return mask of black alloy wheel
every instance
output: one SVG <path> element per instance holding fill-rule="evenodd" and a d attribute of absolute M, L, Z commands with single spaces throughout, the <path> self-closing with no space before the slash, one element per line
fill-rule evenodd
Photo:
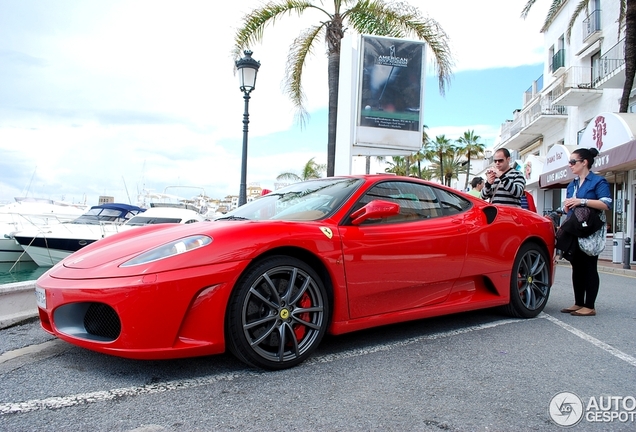
<path fill-rule="evenodd" d="M 516 257 L 511 275 L 510 298 L 510 302 L 506 308 L 506 312 L 515 317 L 528 318 L 536 317 L 544 308 L 548 300 L 550 289 L 550 262 L 543 248 L 533 243 L 529 243 L 522 246 Z"/>
<path fill-rule="evenodd" d="M 227 344 L 233 354 L 240 360 L 251 366 L 272 370 L 277 370 L 292 367 L 304 361 L 319 344 L 327 330 L 330 312 L 328 296 L 323 283 L 318 275 L 311 267 L 301 260 L 286 256 L 273 256 L 255 264 L 238 282 L 230 299 L 227 316 Z"/>

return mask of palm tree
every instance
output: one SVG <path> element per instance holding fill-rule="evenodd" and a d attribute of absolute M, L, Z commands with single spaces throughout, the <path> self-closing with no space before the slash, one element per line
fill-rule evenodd
<path fill-rule="evenodd" d="M 301 176 L 297 174 L 290 172 L 282 173 L 277 176 L 277 180 L 289 180 L 297 182 L 312 179 L 321 178 L 322 174 L 326 168 L 326 164 L 319 164 L 314 161 L 315 158 L 311 158 L 305 165 L 302 170 Z"/>
<path fill-rule="evenodd" d="M 264 31 L 268 24 L 273 24 L 285 15 L 301 15 L 308 10 L 318 12 L 323 18 L 304 31 L 293 41 L 288 54 L 285 82 L 285 90 L 298 110 L 299 118 L 302 122 L 307 113 L 304 107 L 304 96 L 301 84 L 303 68 L 308 56 L 323 37 L 326 43 L 328 59 L 328 113 L 327 176 L 334 176 L 339 74 L 341 40 L 348 29 L 364 34 L 369 34 L 399 38 L 413 37 L 426 42 L 434 56 L 440 91 L 442 95 L 450 79 L 453 62 L 448 42 L 448 37 L 439 24 L 431 18 L 422 17 L 418 9 L 405 3 L 390 3 L 385 0 L 333 0 L 333 10 L 329 11 L 323 7 L 324 1 L 314 2 L 306 0 L 279 0 L 271 1 L 247 14 L 243 19 L 242 26 L 237 30 L 233 52 L 234 57 L 238 59 L 241 53 L 253 43 L 262 40 Z"/>
<path fill-rule="evenodd" d="M 621 99 L 619 105 L 619 112 L 624 113 L 628 112 L 630 95 L 634 85 L 634 81 L 636 73 L 636 0 L 619 0 L 619 16 L 617 17 L 619 22 L 619 40 L 621 31 L 624 26 L 625 32 L 625 80 Z M 540 31 L 544 33 L 556 17 L 567 0 L 552 0 L 552 2 L 544 23 Z M 571 33 L 575 20 L 582 12 L 588 8 L 589 0 L 581 0 L 574 10 L 568 25 L 566 32 L 567 41 L 569 41 Z M 522 11 L 522 18 L 526 18 L 529 12 L 536 0 L 528 0 Z"/>
<path fill-rule="evenodd" d="M 430 160 L 426 152 L 430 143 L 429 138 L 427 132 L 428 126 L 423 124 L 422 142 L 422 146 L 418 152 L 413 155 L 413 159 L 417 164 L 417 176 L 420 178 L 424 178 L 423 175 L 429 180 L 432 178 L 430 172 L 423 174 L 422 168 L 420 163 L 426 160 Z"/>
<path fill-rule="evenodd" d="M 424 155 L 421 150 L 417 152 L 412 156 L 412 157 L 414 161 L 417 165 L 416 167 L 417 175 L 419 178 L 422 178 L 422 172 L 423 174 L 422 168 L 420 163 L 427 159 L 425 159 Z"/>
<path fill-rule="evenodd" d="M 444 162 L 445 158 L 444 157 L 455 153 L 455 149 L 450 139 L 445 137 L 445 135 L 437 135 L 434 141 L 428 141 L 423 148 L 425 158 L 431 162 L 434 162 L 437 167 L 437 170 L 440 174 L 439 179 L 444 184 L 445 175 Z"/>
<path fill-rule="evenodd" d="M 419 174 L 419 178 L 426 180 L 432 180 L 435 176 L 435 170 L 430 167 L 425 167 L 421 172 L 421 174 Z"/>
<path fill-rule="evenodd" d="M 467 190 L 469 181 L 471 161 L 472 157 L 481 157 L 485 149 L 485 144 L 478 142 L 482 138 L 474 134 L 474 130 L 465 131 L 463 136 L 456 140 L 459 145 L 458 151 L 461 155 L 465 155 L 467 158 L 466 178 L 464 190 Z"/>
<path fill-rule="evenodd" d="M 443 184 L 450 187 L 453 179 L 459 178 L 459 175 L 465 173 L 465 167 L 463 163 L 463 158 L 461 154 L 451 150 L 443 155 L 441 161 L 443 163 L 437 163 L 433 164 L 433 169 L 442 171 Z"/>
<path fill-rule="evenodd" d="M 400 156 L 391 156 L 392 161 L 387 161 L 389 167 L 385 168 L 385 172 L 395 174 L 401 176 L 406 176 L 408 172 L 407 166 L 407 162 L 406 157 Z"/>

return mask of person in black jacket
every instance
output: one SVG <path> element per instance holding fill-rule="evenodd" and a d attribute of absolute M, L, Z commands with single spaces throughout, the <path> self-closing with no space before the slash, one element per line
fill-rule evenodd
<path fill-rule="evenodd" d="M 612 202 L 611 193 L 607 179 L 590 171 L 596 157 L 599 153 L 596 148 L 579 148 L 573 152 L 569 161 L 570 168 L 576 177 L 567 187 L 566 199 L 564 203 L 564 209 L 569 215 L 563 226 L 571 219 L 575 219 L 572 214 L 577 207 L 587 207 L 598 211 L 593 211 L 589 214 L 598 214 L 611 208 Z M 560 311 L 576 316 L 596 316 L 595 301 L 599 291 L 600 279 L 598 273 L 598 256 L 589 256 L 578 247 L 578 240 L 573 247 L 570 260 L 572 267 L 572 280 L 575 300 L 575 304 Z"/>

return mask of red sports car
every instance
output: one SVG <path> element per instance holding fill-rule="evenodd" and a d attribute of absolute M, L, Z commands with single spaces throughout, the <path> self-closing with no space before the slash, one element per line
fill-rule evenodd
<path fill-rule="evenodd" d="M 553 280 L 554 230 L 551 220 L 521 208 L 495 206 L 455 190 L 418 179 L 385 175 L 328 177 L 299 183 L 263 196 L 214 221 L 185 225 L 165 224 L 142 227 L 102 239 L 73 254 L 40 277 L 35 288 L 41 324 L 46 331 L 70 343 L 99 352 L 136 359 L 162 359 L 223 353 L 227 348 L 246 364 L 267 369 L 286 369 L 307 359 L 326 333 L 339 334 L 382 325 L 497 306 L 518 317 L 535 318 L 545 307 Z"/>

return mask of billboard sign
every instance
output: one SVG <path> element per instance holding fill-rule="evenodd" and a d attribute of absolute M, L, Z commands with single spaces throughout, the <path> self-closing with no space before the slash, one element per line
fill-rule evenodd
<path fill-rule="evenodd" d="M 357 111 L 357 124 L 356 145 L 370 147 L 380 147 L 388 149 L 419 150 L 422 144 L 422 137 L 425 65 L 425 46 L 423 42 L 372 36 L 362 36 L 359 84 Z"/>

